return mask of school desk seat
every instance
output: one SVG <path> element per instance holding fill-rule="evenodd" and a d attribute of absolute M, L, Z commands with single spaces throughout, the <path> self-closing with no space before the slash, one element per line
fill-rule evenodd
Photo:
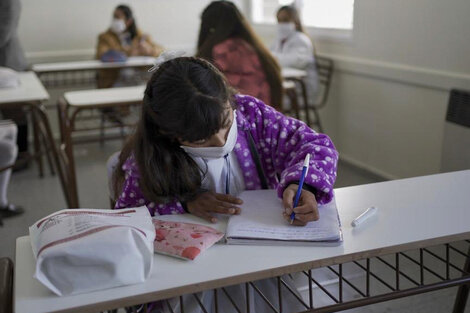
<path fill-rule="evenodd" d="M 303 119 L 309 126 L 313 128 L 317 127 L 320 132 L 323 132 L 323 128 L 318 111 L 326 105 L 328 99 L 334 66 L 333 60 L 325 57 L 315 56 L 316 61 L 318 80 L 318 91 L 315 99 L 309 99 L 304 80 L 307 74 L 306 71 L 292 68 L 282 68 L 283 87 L 284 91 L 290 102 L 291 106 L 289 109 L 285 108 L 282 111 L 287 114 L 293 115 L 296 119 Z M 298 96 L 302 98 L 302 106 L 299 106 Z M 296 88 L 300 86 L 300 94 L 299 96 Z"/>
<path fill-rule="evenodd" d="M 82 131 L 91 131 L 101 129 L 101 136 L 97 138 L 88 139 L 87 142 L 97 140 L 104 140 L 102 127 L 76 127 L 76 121 L 79 113 L 86 110 L 90 111 L 111 108 L 119 108 L 126 107 L 130 105 L 137 106 L 142 103 L 145 86 L 140 84 L 140 86 L 85 90 L 66 92 L 63 97 L 59 99 L 58 104 L 59 123 L 61 136 L 61 147 L 68 162 L 68 171 L 75 187 L 74 195 L 78 194 L 76 187 L 76 178 L 73 151 L 73 146 L 77 138 L 73 139 L 73 134 Z M 108 139 L 113 138 L 123 138 L 124 134 L 121 130 L 121 134 L 113 136 L 108 136 Z M 79 198 L 75 197 L 74 205 L 79 206 Z M 125 126 L 133 126 L 131 125 L 122 125 Z"/>
<path fill-rule="evenodd" d="M 33 132 L 34 153 L 28 157 L 37 160 L 40 177 L 44 176 L 42 157 L 45 155 L 51 169 L 51 172 L 54 176 L 56 169 L 63 189 L 66 202 L 69 207 L 73 204 L 70 192 L 70 188 L 67 172 L 63 171 L 64 165 L 67 161 L 58 151 L 52 132 L 48 116 L 47 116 L 43 102 L 49 99 L 49 95 L 35 73 L 31 72 L 19 72 L 18 76 L 20 83 L 18 88 L 8 88 L 0 89 L 0 108 L 11 107 L 22 108 L 27 109 L 31 117 Z"/>
<path fill-rule="evenodd" d="M 281 110 L 281 112 L 288 115 L 292 115 L 297 119 L 301 119 L 298 103 L 296 83 L 294 81 L 290 80 L 284 80 L 282 85 L 283 85 L 284 92 L 288 99 L 289 99 L 290 107 L 289 109 L 285 108 L 285 104 L 284 106 Z"/>
<path fill-rule="evenodd" d="M 326 105 L 328 98 L 332 79 L 332 75 L 334 70 L 334 63 L 332 59 L 325 57 L 320 56 L 316 56 L 316 60 L 318 79 L 318 94 L 317 98 L 307 102 L 307 111 L 306 118 L 307 124 L 311 127 L 317 126 L 319 131 L 323 133 L 323 128 L 318 111 Z M 312 112 L 314 116 L 314 120 L 310 122 L 310 116 L 309 112 Z M 306 95 L 303 96 L 306 98 Z"/>

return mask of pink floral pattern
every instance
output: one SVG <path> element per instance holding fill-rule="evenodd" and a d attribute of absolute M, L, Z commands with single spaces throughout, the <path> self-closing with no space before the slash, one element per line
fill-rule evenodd
<path fill-rule="evenodd" d="M 161 253 L 175 256 L 191 260 L 194 260 L 199 254 L 207 249 L 222 238 L 223 238 L 224 234 L 210 227 L 198 224 L 177 222 L 171 222 L 153 219 L 153 223 L 156 231 L 156 238 L 154 242 L 154 251 L 157 253 Z"/>

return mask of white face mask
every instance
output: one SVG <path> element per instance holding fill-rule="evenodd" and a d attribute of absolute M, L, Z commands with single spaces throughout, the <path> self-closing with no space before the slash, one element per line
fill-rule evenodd
<path fill-rule="evenodd" d="M 126 25 L 124 21 L 125 20 L 119 19 L 113 19 L 111 23 L 110 29 L 116 34 L 120 34 L 124 32 L 126 29 Z"/>
<path fill-rule="evenodd" d="M 278 35 L 280 39 L 284 39 L 288 38 L 291 34 L 295 33 L 296 29 L 295 23 L 290 22 L 288 23 L 279 23 L 277 26 Z"/>
<path fill-rule="evenodd" d="M 233 121 L 228 134 L 227 139 L 223 147 L 197 147 L 181 146 L 182 149 L 189 154 L 206 159 L 212 159 L 221 158 L 228 154 L 233 150 L 237 140 L 237 136 L 238 132 L 236 118 L 236 111 L 233 112 Z"/>

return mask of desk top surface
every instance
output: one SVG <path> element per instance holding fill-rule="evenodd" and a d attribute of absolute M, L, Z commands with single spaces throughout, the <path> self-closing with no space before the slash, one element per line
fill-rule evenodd
<path fill-rule="evenodd" d="M 307 72 L 304 70 L 294 68 L 284 67 L 283 67 L 281 71 L 281 75 L 284 79 L 295 78 L 303 78 L 307 76 Z"/>
<path fill-rule="evenodd" d="M 77 91 L 65 92 L 64 97 L 68 104 L 72 106 L 92 106 L 96 105 L 118 103 L 137 102 L 142 100 L 144 95 L 145 87 L 143 84 L 138 86 L 109 88 L 103 89 L 94 89 Z"/>
<path fill-rule="evenodd" d="M 28 237 L 17 238 L 14 295 L 16 313 L 29 312 L 75 312 L 79 307 L 81 311 L 97 311 L 107 308 L 150 301 L 154 299 L 162 299 L 185 293 L 269 277 L 321 266 L 392 253 L 400 251 L 470 238 L 470 195 L 467 190 L 470 182 L 470 170 L 336 189 L 335 194 L 345 240 L 341 246 L 333 247 L 242 246 L 216 245 L 208 250 L 194 261 L 184 261 L 161 255 L 154 255 L 154 266 L 151 276 L 145 283 L 121 287 L 80 295 L 60 297 L 54 295 L 33 278 L 35 263 Z M 356 229 L 350 226 L 351 221 L 369 206 L 378 206 L 378 214 Z"/>
<path fill-rule="evenodd" d="M 15 88 L 0 88 L 0 103 L 14 103 L 34 101 L 43 101 L 49 99 L 49 95 L 48 93 L 34 72 L 18 72 L 18 75 L 20 82 L 19 86 Z"/>
<path fill-rule="evenodd" d="M 48 72 L 61 72 L 83 70 L 94 70 L 110 68 L 140 67 L 143 66 L 153 66 L 155 59 L 154 57 L 142 56 L 136 56 L 134 57 L 129 57 L 126 61 L 122 62 L 103 62 L 99 60 L 88 60 L 80 61 L 60 62 L 48 63 L 34 64 L 31 69 L 38 74 Z"/>
<path fill-rule="evenodd" d="M 75 91 L 66 92 L 64 95 L 65 99 L 70 106 L 84 107 L 85 106 L 93 106 L 107 104 L 129 102 L 136 102 L 142 100 L 145 88 L 144 84 L 139 86 L 99 89 L 95 89 Z M 305 71 L 292 68 L 282 68 L 283 78 L 301 78 L 307 76 Z"/>

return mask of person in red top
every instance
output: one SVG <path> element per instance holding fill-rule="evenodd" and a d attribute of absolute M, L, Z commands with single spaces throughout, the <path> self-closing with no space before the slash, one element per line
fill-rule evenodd
<path fill-rule="evenodd" d="M 213 63 L 226 77 L 231 85 L 241 93 L 253 96 L 279 110 L 282 108 L 283 93 L 280 66 L 252 29 L 247 20 L 233 3 L 229 1 L 212 1 L 204 10 L 201 17 L 201 23 L 197 48 L 197 55 Z"/>

